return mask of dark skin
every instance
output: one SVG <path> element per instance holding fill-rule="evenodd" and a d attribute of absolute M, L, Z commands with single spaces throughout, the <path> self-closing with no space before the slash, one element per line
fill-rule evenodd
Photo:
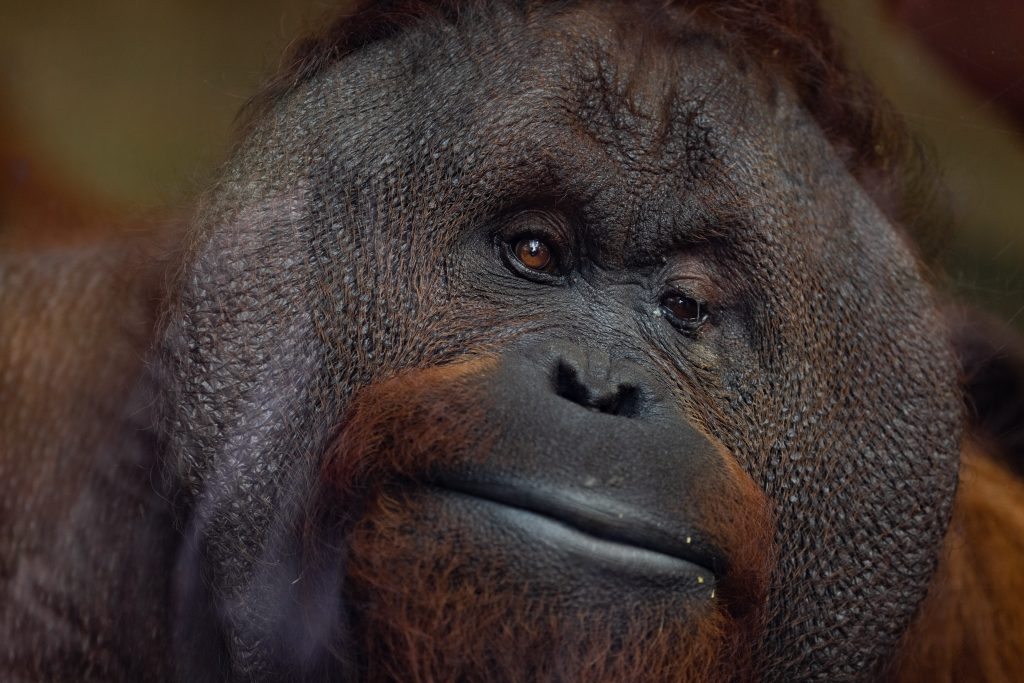
<path fill-rule="evenodd" d="M 50 292 L 82 313 L 93 358 L 72 357 L 63 368 L 88 367 L 104 384 L 53 371 L 8 370 L 28 397 L 52 408 L 53 438 L 41 438 L 26 418 L 2 418 L 24 430 L 3 445 L 24 475 L 4 481 L 13 521 L 3 525 L 2 671 L 16 679 L 215 680 L 875 680 L 911 651 L 904 640 L 933 581 L 954 500 L 963 428 L 962 398 L 947 328 L 908 243 L 845 153 L 779 66 L 763 65 L 708 16 L 650 3 L 587 3 L 523 8 L 499 3 L 463 3 L 457 12 L 412 17 L 275 89 L 183 237 L 125 277 L 119 251 L 63 270 Z M 19 326 L 12 344 L 53 334 L 41 322 Z M 4 277 L 24 277 L 31 265 L 12 265 Z M 57 315 L 61 334 L 83 327 Z M 59 376 L 63 391 L 38 389 Z"/>

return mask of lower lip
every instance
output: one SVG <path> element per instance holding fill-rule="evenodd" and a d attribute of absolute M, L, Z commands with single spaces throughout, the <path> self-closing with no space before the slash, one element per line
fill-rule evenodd
<path fill-rule="evenodd" d="M 491 521 L 509 528 L 527 544 L 547 546 L 554 553 L 566 554 L 576 561 L 598 565 L 617 574 L 631 574 L 648 579 L 667 580 L 673 582 L 681 580 L 696 586 L 714 587 L 714 577 L 706 568 L 683 559 L 655 551 L 597 537 L 551 517 L 491 500 L 449 490 L 442 490 L 445 496 L 483 511 Z"/>

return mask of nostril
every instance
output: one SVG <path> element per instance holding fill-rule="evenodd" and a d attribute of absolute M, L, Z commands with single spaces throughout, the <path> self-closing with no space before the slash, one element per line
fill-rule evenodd
<path fill-rule="evenodd" d="M 638 387 L 631 385 L 619 385 L 615 391 L 600 398 L 595 404 L 596 409 L 605 413 L 625 417 L 635 417 L 639 412 L 641 397 L 641 393 Z"/>
<path fill-rule="evenodd" d="M 581 379 L 579 371 L 572 365 L 564 361 L 559 361 L 556 367 L 554 377 L 554 388 L 557 395 L 579 405 L 594 411 L 616 416 L 631 417 L 637 416 L 640 410 L 642 394 L 638 386 L 627 384 L 619 384 L 611 391 L 598 393 L 593 390 Z"/>
<path fill-rule="evenodd" d="M 559 396 L 580 405 L 591 407 L 591 393 L 587 386 L 580 381 L 577 369 L 564 361 L 560 360 L 557 365 L 554 378 L 555 392 Z"/>

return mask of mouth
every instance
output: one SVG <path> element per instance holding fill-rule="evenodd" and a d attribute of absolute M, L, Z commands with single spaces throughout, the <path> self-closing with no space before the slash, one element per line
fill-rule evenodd
<path fill-rule="evenodd" d="M 574 560 L 596 563 L 617 572 L 674 578 L 712 587 L 727 571 L 727 561 L 723 553 L 697 530 L 669 528 L 651 519 L 641 511 L 601 496 L 565 490 L 552 490 L 527 483 L 513 481 L 445 480 L 431 482 L 444 495 L 455 498 L 487 515 L 492 523 L 508 525 L 530 543 L 547 545 L 554 552 L 568 553 Z"/>

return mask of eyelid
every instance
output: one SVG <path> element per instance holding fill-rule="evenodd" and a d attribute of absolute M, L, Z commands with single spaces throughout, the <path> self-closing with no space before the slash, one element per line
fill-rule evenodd
<path fill-rule="evenodd" d="M 707 274 L 701 269 L 690 264 L 670 264 L 666 267 L 666 273 L 665 284 L 666 288 L 677 288 L 687 290 L 705 289 L 710 286 L 711 281 Z"/>
<path fill-rule="evenodd" d="M 571 242 L 571 238 L 568 221 L 561 214 L 541 209 L 527 209 L 514 214 L 508 222 L 506 234 L 508 238 L 528 235 L 542 238 L 561 253 L 565 252 L 567 247 Z"/>
<path fill-rule="evenodd" d="M 699 265 L 687 264 L 685 271 L 678 265 L 669 269 L 664 280 L 662 293 L 675 292 L 694 299 L 702 304 L 707 305 L 719 298 L 719 292 L 706 272 Z"/>
<path fill-rule="evenodd" d="M 659 295 L 659 301 L 666 296 L 671 295 L 676 295 L 684 298 L 691 299 L 707 310 L 709 304 L 708 297 L 704 296 L 699 290 L 703 288 L 691 286 L 694 283 L 681 283 L 677 281 L 666 283 Z"/>

